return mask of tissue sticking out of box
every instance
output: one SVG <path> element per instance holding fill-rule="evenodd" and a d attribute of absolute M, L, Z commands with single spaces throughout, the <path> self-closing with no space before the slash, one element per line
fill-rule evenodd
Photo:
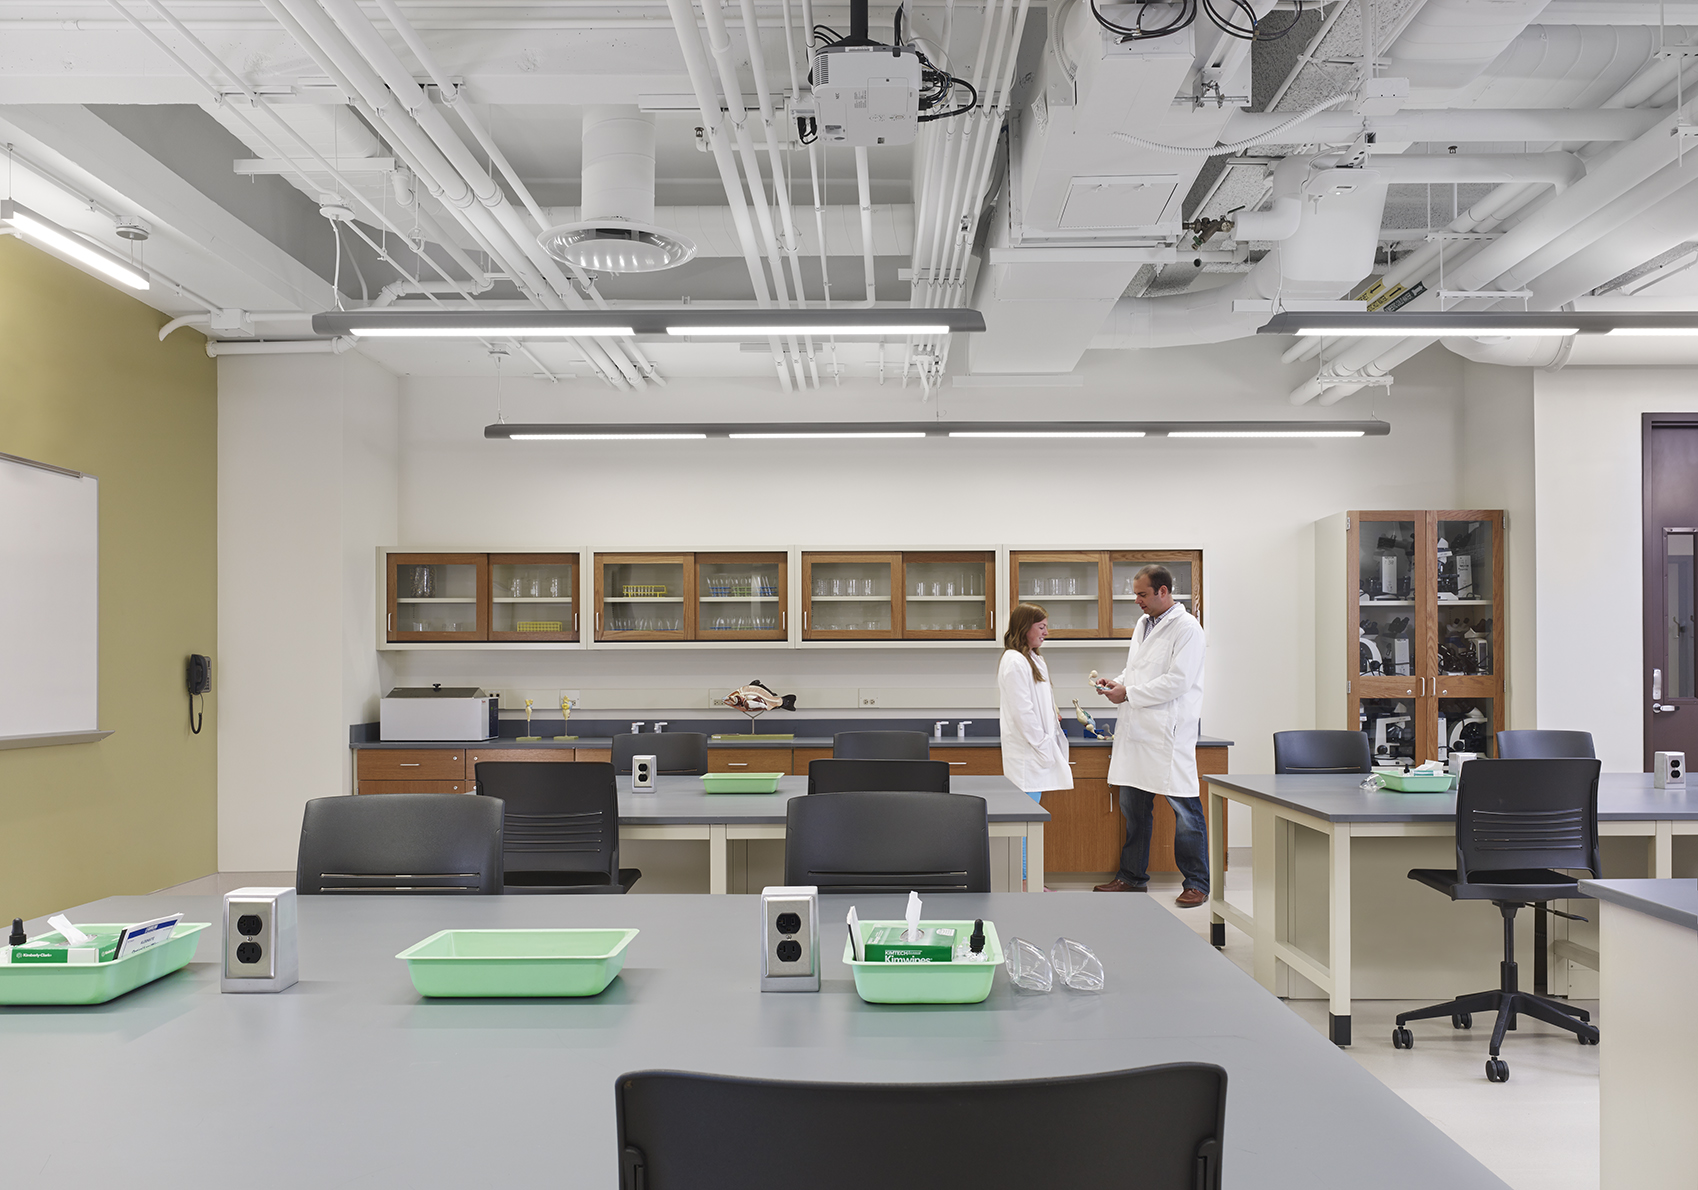
<path fill-rule="evenodd" d="M 910 890 L 905 912 L 906 928 L 903 937 L 903 941 L 917 942 L 922 938 L 919 924 L 922 910 L 922 903 L 917 892 Z"/>

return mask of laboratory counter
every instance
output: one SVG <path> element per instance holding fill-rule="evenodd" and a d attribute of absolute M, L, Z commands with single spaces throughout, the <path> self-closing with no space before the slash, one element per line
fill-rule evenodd
<path fill-rule="evenodd" d="M 558 724 L 537 727 L 545 736 L 539 741 L 523 741 L 516 735 L 505 734 L 509 727 L 523 728 L 522 721 L 503 720 L 503 734 L 490 739 L 450 741 L 383 741 L 375 738 L 377 725 L 357 725 L 350 747 L 354 749 L 472 748 L 478 746 L 524 749 L 610 750 L 612 735 L 586 735 L 558 741 L 548 733 L 559 732 Z M 752 737 L 727 732 L 710 735 L 707 746 L 710 750 L 729 749 L 824 749 L 828 754 L 834 742 L 831 735 L 815 736 Z M 928 737 L 931 749 L 977 748 L 1000 749 L 1000 736 L 974 736 L 958 737 L 952 735 L 944 738 Z M 1069 748 L 1111 748 L 1113 740 L 1069 735 Z M 1236 741 L 1206 736 L 1199 738 L 1197 746 L 1202 749 L 1231 747 Z M 360 729 L 370 726 L 373 730 L 371 739 L 359 738 Z M 676 729 L 662 733 L 643 732 L 639 735 L 678 734 Z"/>

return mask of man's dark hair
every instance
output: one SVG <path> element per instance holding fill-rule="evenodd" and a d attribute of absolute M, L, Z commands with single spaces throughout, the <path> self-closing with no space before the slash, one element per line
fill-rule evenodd
<path fill-rule="evenodd" d="M 1164 566 L 1157 564 L 1153 564 L 1145 566 L 1137 572 L 1137 577 L 1144 578 L 1150 586 L 1153 592 L 1165 587 L 1171 595 L 1174 582 L 1171 572 Z"/>

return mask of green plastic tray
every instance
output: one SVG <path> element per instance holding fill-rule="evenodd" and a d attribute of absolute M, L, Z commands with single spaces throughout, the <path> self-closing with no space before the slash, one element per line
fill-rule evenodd
<path fill-rule="evenodd" d="M 1397 792 L 1444 792 L 1451 790 L 1454 777 L 1450 774 L 1426 775 L 1404 774 L 1400 772 L 1380 771 L 1376 770 L 1381 781 L 1386 789 Z"/>
<path fill-rule="evenodd" d="M 776 793 L 780 778 L 786 774 L 775 772 L 767 773 L 749 772 L 745 773 L 716 773 L 704 774 L 701 778 L 705 793 Z"/>
<path fill-rule="evenodd" d="M 421 995 L 433 997 L 590 997 L 604 991 L 623 967 L 625 948 L 640 931 L 633 929 L 584 929 L 441 930 L 395 956 L 407 962 L 414 986 Z"/>
<path fill-rule="evenodd" d="M 125 958 L 90 964 L 0 964 L 0 1005 L 90 1005 L 104 1003 L 185 966 L 194 957 L 200 932 L 210 927 L 210 923 L 178 922 L 169 940 Z M 86 933 L 115 932 L 135 923 L 78 923 Z M 64 942 L 63 936 L 56 931 L 32 937 L 31 942 Z"/>
<path fill-rule="evenodd" d="M 854 960 L 851 940 L 846 935 L 843 961 L 852 968 L 857 992 L 864 1001 L 871 1003 L 906 1004 L 965 1004 L 982 1002 L 989 995 L 996 971 L 1002 966 L 1004 957 L 994 925 L 987 920 L 984 925 L 988 960 L 981 963 L 891 963 Z M 970 921 L 922 921 L 921 925 L 957 929 L 959 938 L 966 938 L 974 928 Z M 873 927 L 907 924 L 901 921 L 862 921 L 862 938 Z"/>

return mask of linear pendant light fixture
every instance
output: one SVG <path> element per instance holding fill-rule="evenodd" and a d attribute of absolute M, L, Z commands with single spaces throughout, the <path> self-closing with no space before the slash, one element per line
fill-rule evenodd
<path fill-rule="evenodd" d="M 710 438 L 758 440 L 888 439 L 1018 439 L 1027 440 L 1175 438 L 1242 438 L 1326 439 L 1387 436 L 1391 429 L 1385 421 L 1286 421 L 1262 422 L 1027 422 L 759 423 L 629 425 L 498 423 L 485 426 L 485 438 L 529 441 L 706 440 Z"/>
<path fill-rule="evenodd" d="M 663 335 L 678 338 L 763 338 L 774 335 L 793 335 L 882 337 L 982 332 L 986 327 L 981 312 L 968 309 L 863 308 L 857 309 L 676 309 L 625 309 L 606 311 L 410 311 L 382 310 L 325 312 L 312 317 L 314 334 L 362 337 L 513 338 L 539 339 L 647 335 Z"/>
<path fill-rule="evenodd" d="M 1496 337 L 1595 335 L 1642 336 L 1698 336 L 1698 312 L 1540 312 L 1488 311 L 1410 312 L 1400 311 L 1388 313 L 1283 313 L 1275 315 L 1258 333 L 1308 336 L 1395 337 Z"/>
<path fill-rule="evenodd" d="M 10 226 L 20 235 L 72 258 L 94 269 L 107 277 L 135 290 L 149 290 L 152 284 L 148 275 L 122 258 L 89 242 L 70 230 L 10 199 L 0 200 L 0 225 Z"/>

